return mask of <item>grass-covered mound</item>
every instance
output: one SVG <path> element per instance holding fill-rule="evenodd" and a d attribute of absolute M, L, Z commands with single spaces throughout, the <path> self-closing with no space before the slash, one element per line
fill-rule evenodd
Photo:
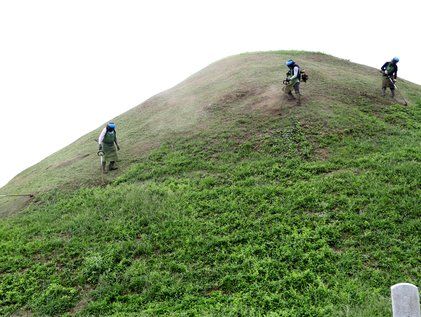
<path fill-rule="evenodd" d="M 300 108 L 282 99 L 275 88 L 275 73 L 280 69 L 256 64 L 256 68 L 245 68 L 249 74 L 225 79 L 243 87 L 220 93 L 218 101 L 206 103 L 200 128 L 162 138 L 161 144 L 130 164 L 123 162 L 123 173 L 105 186 L 91 186 L 73 190 L 51 190 L 39 195 L 24 212 L 0 220 L 0 315 L 147 316 L 390 316 L 389 287 L 403 281 L 420 285 L 419 259 L 420 249 L 420 155 L 421 100 L 419 87 L 414 85 L 409 108 L 378 97 L 378 86 L 360 85 L 362 79 L 331 82 L 325 80 L 328 70 L 313 71 L 314 86 L 304 86 L 305 100 Z M 352 64 L 319 54 L 304 54 L 302 59 L 325 59 L 338 67 L 338 72 Z M 267 53 L 259 56 L 282 60 L 284 53 Z M 367 71 L 366 81 L 379 79 Z M 317 90 L 317 85 L 330 91 Z"/>
<path fill-rule="evenodd" d="M 248 115 L 252 118 L 264 115 L 269 118 L 276 115 L 288 118 L 294 104 L 284 98 L 281 89 L 286 70 L 284 61 L 292 57 L 303 67 L 310 76 L 309 82 L 302 85 L 303 99 L 302 116 L 305 123 L 312 120 L 315 114 L 322 118 L 319 123 L 329 126 L 342 122 L 331 122 L 332 112 L 341 116 L 341 121 L 347 121 L 349 116 L 356 111 L 362 111 L 364 105 L 373 106 L 372 113 L 394 104 L 393 99 L 380 97 L 381 74 L 376 69 L 319 53 L 288 51 L 275 52 L 249 53 L 230 57 L 214 63 L 188 78 L 178 85 L 153 97 L 129 111 L 113 119 L 117 124 L 118 137 L 122 150 L 119 154 L 121 159 L 118 173 L 122 173 L 162 144 L 201 132 L 205 134 L 212 134 L 228 127 L 238 125 L 242 114 Z M 66 191 L 98 185 L 102 182 L 98 167 L 97 146 L 96 142 L 102 126 L 19 174 L 4 187 L 0 189 L 0 194 L 24 194 L 31 193 L 37 195 L 53 190 Z M 14 214 L 28 203 L 28 198 L 16 198 L 10 199 L 0 198 L 0 217 Z M 420 97 L 421 87 L 399 78 L 399 87 L 413 106 Z M 107 176 L 106 181 L 113 181 L 115 173 Z M 249 133 L 260 133 L 258 130 Z"/>

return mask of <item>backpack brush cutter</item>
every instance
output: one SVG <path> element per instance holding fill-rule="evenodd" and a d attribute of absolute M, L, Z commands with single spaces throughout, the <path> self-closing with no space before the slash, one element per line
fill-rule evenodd
<path fill-rule="evenodd" d="M 305 71 L 300 69 L 300 82 L 307 82 L 307 81 L 309 78 L 308 74 Z M 292 74 L 289 72 L 286 73 L 287 77 L 283 82 L 284 85 L 288 85 L 290 81 L 288 77 L 289 76 Z"/>

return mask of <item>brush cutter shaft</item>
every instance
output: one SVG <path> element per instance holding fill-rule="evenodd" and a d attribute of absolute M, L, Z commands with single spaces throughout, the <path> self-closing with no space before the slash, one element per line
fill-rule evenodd
<path fill-rule="evenodd" d="M 387 76 L 389 80 L 394 87 L 396 90 L 397 88 L 397 87 L 394 80 L 389 76 Z"/>
<path fill-rule="evenodd" d="M 395 81 L 389 76 L 387 76 L 392 85 L 394 86 L 395 90 L 399 92 L 400 94 L 400 95 L 404 101 L 405 105 L 408 105 L 408 102 L 407 101 L 402 94 L 396 85 Z"/>

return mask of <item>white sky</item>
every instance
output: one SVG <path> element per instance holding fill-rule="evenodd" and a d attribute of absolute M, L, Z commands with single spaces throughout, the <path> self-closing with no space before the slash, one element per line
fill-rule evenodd
<path fill-rule="evenodd" d="M 15 175 L 110 119 L 135 106 L 155 94 L 174 85 L 212 62 L 227 56 L 248 51 L 258 51 L 292 49 L 320 51 L 367 65 L 378 67 L 396 55 L 401 58 L 399 75 L 421 85 L 421 73 L 419 68 L 421 27 L 420 23 L 421 1 L 415 0 L 344 1 L 312 0 L 285 1 L 181 0 L 174 1 L 94 0 L 0 0 L 0 120 L 2 135 L 0 158 L 0 187 Z"/>

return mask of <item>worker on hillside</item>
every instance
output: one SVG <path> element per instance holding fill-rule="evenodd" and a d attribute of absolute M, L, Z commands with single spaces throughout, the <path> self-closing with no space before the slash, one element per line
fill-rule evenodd
<path fill-rule="evenodd" d="M 286 61 L 285 64 L 289 69 L 289 70 L 286 75 L 287 75 L 286 79 L 284 81 L 285 86 L 284 90 L 287 95 L 291 100 L 293 99 L 297 99 L 297 104 L 299 105 L 301 101 L 300 87 L 301 75 L 301 71 L 300 66 L 290 59 L 291 60 Z M 295 98 L 292 93 L 293 88 L 297 97 Z"/>
<path fill-rule="evenodd" d="M 120 150 L 117 140 L 116 133 L 116 129 L 115 131 L 116 126 L 114 122 L 109 122 L 105 128 L 102 131 L 99 137 L 98 142 L 99 146 L 99 150 L 103 156 L 101 163 L 102 172 L 106 173 L 106 164 L 109 160 L 109 171 L 115 170 L 118 168 L 114 165 L 118 159 L 117 152 L 116 150 Z"/>
<path fill-rule="evenodd" d="M 382 91 L 382 96 L 385 96 L 386 92 L 386 88 L 389 87 L 391 91 L 391 95 L 393 99 L 395 95 L 395 87 L 394 83 L 396 82 L 397 78 L 397 74 L 398 68 L 397 63 L 399 62 L 399 58 L 398 57 L 394 57 L 390 62 L 386 62 L 381 68 L 382 74 L 383 72 Z"/>

